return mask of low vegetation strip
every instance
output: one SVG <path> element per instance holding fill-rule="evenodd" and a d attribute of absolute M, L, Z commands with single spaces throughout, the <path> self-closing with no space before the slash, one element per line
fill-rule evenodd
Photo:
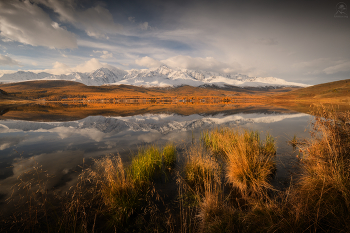
<path fill-rule="evenodd" d="M 200 142 L 194 142 L 183 149 L 176 148 L 172 143 L 164 147 L 152 146 L 141 148 L 126 166 L 118 156 L 107 156 L 95 161 L 94 166 L 85 169 L 76 185 L 64 195 L 55 195 L 45 188 L 45 179 L 38 180 L 19 178 L 20 182 L 15 188 L 25 190 L 23 197 L 8 199 L 16 202 L 18 209 L 9 216 L 3 216 L 1 223 L 1 232 L 97 232 L 106 231 L 129 232 L 350 232 L 350 113 L 339 113 L 323 109 L 317 113 L 310 139 L 297 144 L 297 136 L 294 141 L 300 152 L 299 173 L 285 190 L 278 190 L 269 183 L 275 170 L 276 150 L 274 139 L 268 135 L 263 141 L 259 133 L 252 131 L 242 131 L 230 128 L 222 128 L 203 132 Z M 27 175 L 42 177 L 40 167 L 36 166 L 33 171 L 28 171 Z"/>

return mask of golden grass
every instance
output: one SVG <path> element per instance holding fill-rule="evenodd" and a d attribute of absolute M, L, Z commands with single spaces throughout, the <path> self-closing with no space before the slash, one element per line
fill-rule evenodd
<path fill-rule="evenodd" d="M 202 144 L 193 144 L 184 150 L 183 167 L 175 168 L 177 153 L 174 144 L 169 144 L 162 149 L 154 146 L 142 148 L 126 168 L 119 157 L 106 157 L 95 162 L 95 167 L 84 173 L 70 195 L 60 199 L 63 203 L 61 209 L 56 212 L 64 216 L 50 215 L 45 185 L 38 186 L 32 183 L 39 191 L 29 185 L 30 180 L 23 180 L 21 186 L 30 194 L 27 199 L 33 202 L 25 202 L 30 209 L 18 217 L 15 224 L 22 224 L 12 229 L 41 232 L 46 231 L 92 232 L 96 229 L 95 222 L 109 222 L 113 228 L 99 228 L 98 231 L 109 230 L 125 232 L 140 231 L 167 232 L 350 232 L 350 113 L 338 113 L 322 110 L 314 122 L 314 129 L 309 140 L 297 144 L 303 153 L 300 163 L 301 172 L 286 190 L 275 191 L 269 182 L 275 168 L 274 160 L 276 152 L 274 140 L 269 134 L 262 141 L 258 132 L 240 131 L 228 128 L 216 129 L 202 133 Z M 177 175 L 178 195 L 177 200 L 170 200 L 168 205 L 164 204 L 154 185 L 163 174 L 178 169 Z M 161 214 L 164 208 L 166 214 Z"/>
<path fill-rule="evenodd" d="M 260 194 L 264 188 L 272 189 L 271 185 L 269 184 L 269 180 L 275 169 L 275 164 L 274 159 L 276 152 L 274 140 L 269 134 L 263 143 L 260 139 L 260 136 L 258 132 L 250 132 L 246 131 L 242 133 L 236 130 L 228 128 L 221 128 L 210 132 L 206 132 L 202 135 L 202 139 L 207 148 L 211 149 L 213 152 L 222 156 L 226 162 L 226 173 L 227 181 L 241 190 L 242 194 L 246 195 L 251 193 Z"/>
<path fill-rule="evenodd" d="M 350 124 L 349 126 L 350 113 L 336 113 L 331 110 L 320 109 L 319 117 L 317 117 L 313 126 L 312 138 L 307 145 L 302 148 L 304 156 L 302 160 L 302 167 L 303 171 L 296 192 L 299 197 L 305 211 L 309 220 L 315 229 L 322 228 L 336 230 L 340 225 L 345 230 L 350 231 L 350 139 Z"/>
<path fill-rule="evenodd" d="M 103 159 L 95 161 L 96 166 L 96 170 L 91 171 L 90 175 L 92 179 L 97 182 L 98 190 L 103 200 L 105 205 L 110 210 L 108 210 L 113 216 L 114 221 L 119 224 L 125 222 L 127 220 L 140 204 L 140 191 L 134 182 L 133 177 L 125 171 L 123 164 L 120 157 L 108 157 Z"/>
<path fill-rule="evenodd" d="M 187 149 L 186 154 L 186 162 L 184 166 L 184 177 L 188 184 L 197 191 L 202 191 L 210 189 L 214 186 L 221 186 L 221 170 L 219 164 L 214 157 L 199 144 L 196 144 Z"/>

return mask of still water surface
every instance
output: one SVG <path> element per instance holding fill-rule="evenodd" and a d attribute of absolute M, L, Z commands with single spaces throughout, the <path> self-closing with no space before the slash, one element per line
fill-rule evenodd
<path fill-rule="evenodd" d="M 234 113 L 221 113 L 182 115 L 169 113 L 159 114 L 147 114 L 119 117 L 121 116 L 89 116 L 80 120 L 60 122 L 42 122 L 6 119 L 0 121 L 0 198 L 4 201 L 9 194 L 12 187 L 20 174 L 35 166 L 40 166 L 53 177 L 48 188 L 57 187 L 64 190 L 68 188 L 77 177 L 79 168 L 84 162 L 109 154 L 120 154 L 124 161 L 130 161 L 131 155 L 141 146 L 149 144 L 163 145 L 170 141 L 182 146 L 189 144 L 194 140 L 199 141 L 202 130 L 225 126 L 258 131 L 263 135 L 267 132 L 275 137 L 277 149 L 277 172 L 273 182 L 275 188 L 289 182 L 290 175 L 295 168 L 297 154 L 287 142 L 295 135 L 301 138 L 309 137 L 310 122 L 314 118 L 307 114 L 289 111 L 257 110 L 241 111 Z"/>

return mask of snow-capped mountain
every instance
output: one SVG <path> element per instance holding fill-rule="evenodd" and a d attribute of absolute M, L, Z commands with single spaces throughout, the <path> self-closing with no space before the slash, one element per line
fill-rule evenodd
<path fill-rule="evenodd" d="M 220 86 L 224 86 L 228 85 L 242 87 L 257 87 L 276 86 L 280 87 L 287 86 L 293 86 L 304 87 L 309 86 L 305 84 L 285 81 L 285 80 L 272 77 L 250 77 L 246 75 L 230 73 L 223 73 L 211 72 L 200 70 L 174 69 L 163 65 L 157 68 L 137 70 L 130 70 L 126 71 L 115 68 L 102 68 L 90 73 L 83 73 L 75 72 L 67 74 L 58 75 L 54 75 L 47 73 L 38 73 L 19 71 L 12 74 L 5 74 L 0 78 L 0 82 L 7 83 L 34 80 L 66 80 L 80 82 L 89 86 L 114 85 L 122 84 L 149 87 L 164 87 L 185 85 L 196 86 L 211 85 Z"/>

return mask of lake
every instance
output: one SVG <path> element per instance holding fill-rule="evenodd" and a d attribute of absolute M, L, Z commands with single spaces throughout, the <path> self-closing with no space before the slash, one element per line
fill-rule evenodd
<path fill-rule="evenodd" d="M 36 112 L 37 119 L 26 120 L 28 115 L 35 114 L 29 110 L 22 111 L 14 117 L 10 109 L 2 116 L 0 122 L 0 195 L 2 203 L 9 195 L 14 184 L 18 181 L 18 176 L 37 166 L 51 176 L 48 189 L 56 188 L 66 192 L 75 181 L 84 162 L 85 166 L 91 164 L 92 159 L 111 154 L 119 154 L 124 161 L 128 162 L 141 146 L 152 144 L 161 146 L 169 142 L 173 142 L 180 148 L 199 140 L 204 130 L 220 127 L 230 127 L 259 131 L 263 136 L 268 133 L 275 137 L 277 149 L 277 171 L 272 183 L 276 188 L 282 188 L 288 184 L 290 175 L 296 168 L 298 150 L 294 152 L 292 146 L 287 143 L 295 135 L 299 138 L 309 138 L 309 128 L 313 117 L 306 114 L 279 108 L 271 108 L 264 106 L 252 106 L 244 108 L 238 108 L 233 106 L 227 110 L 227 106 L 221 111 L 212 111 L 185 115 L 168 111 L 157 113 L 138 112 L 123 116 L 92 115 L 81 119 L 67 120 L 67 116 L 59 121 L 49 121 L 49 117 L 41 118 L 48 111 Z M 53 115 L 52 119 L 58 119 Z"/>

